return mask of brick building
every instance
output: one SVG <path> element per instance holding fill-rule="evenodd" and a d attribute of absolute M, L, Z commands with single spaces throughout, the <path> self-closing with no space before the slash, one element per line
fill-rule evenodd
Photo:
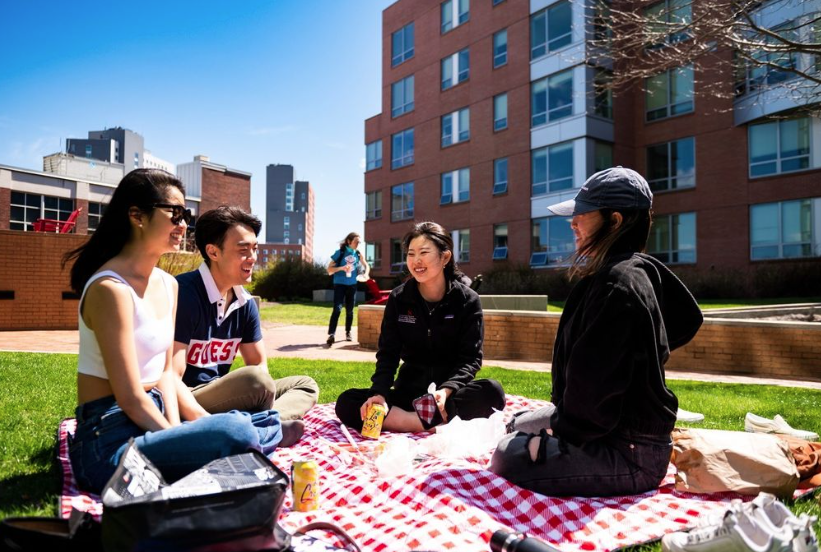
<path fill-rule="evenodd" d="M 413 221 L 436 220 L 451 230 L 460 266 L 471 276 L 508 262 L 544 269 L 563 265 L 575 249 L 568 219 L 549 215 L 546 206 L 572 197 L 592 172 L 616 164 L 633 167 L 646 176 L 654 191 L 655 223 L 647 251 L 674 267 L 696 271 L 727 269 L 749 274 L 758 267 L 774 263 L 780 266 L 821 256 L 821 119 L 794 109 L 818 98 L 774 98 L 772 86 L 793 77 L 786 71 L 751 71 L 738 77 L 711 66 L 675 68 L 647 79 L 643 85 L 615 98 L 595 85 L 610 69 L 587 64 L 587 44 L 595 32 L 590 4 L 565 0 L 399 0 L 383 12 L 382 53 L 382 112 L 365 121 L 366 252 L 376 276 L 387 277 L 402 270 L 403 258 L 399 240 Z M 810 19 L 821 11 L 821 0 L 794 1 L 772 10 L 765 1 L 753 17 L 769 28 Z M 738 92 L 734 100 L 692 93 L 696 86 L 717 79 Z M 790 60 L 805 71 L 820 67 L 811 55 L 795 55 Z M 707 0 L 697 0 L 689 10 L 704 9 Z M 717 52 L 730 61 L 733 52 Z"/>

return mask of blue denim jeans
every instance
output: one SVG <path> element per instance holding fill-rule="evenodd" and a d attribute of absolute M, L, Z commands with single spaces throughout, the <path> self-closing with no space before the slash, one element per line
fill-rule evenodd
<path fill-rule="evenodd" d="M 328 334 L 333 335 L 336 331 L 339 317 L 344 306 L 346 312 L 345 325 L 347 334 L 351 332 L 353 317 L 353 311 L 355 304 L 355 300 L 357 285 L 352 285 L 334 284 L 334 305 L 329 324 Z"/>
<path fill-rule="evenodd" d="M 617 496 L 637 494 L 656 489 L 666 474 L 672 450 L 671 435 L 652 435 L 626 431 L 618 431 L 602 438 L 579 446 L 572 445 L 559 437 L 547 435 L 541 460 L 533 461 L 528 450 L 528 442 L 542 429 L 549 429 L 549 416 L 554 411 L 552 405 L 517 417 L 509 426 L 514 432 L 507 435 L 500 441 L 492 458 L 489 470 L 522 487 L 547 496 Z"/>
<path fill-rule="evenodd" d="M 160 471 L 167 482 L 173 482 L 215 459 L 246 452 L 252 449 L 271 454 L 283 437 L 277 411 L 266 411 L 254 414 L 235 411 L 210 416 L 163 430 L 146 432 L 134 423 L 121 409 L 112 395 L 82 404 L 76 408 L 77 429 L 69 445 L 69 454 L 74 474 L 80 488 L 99 494 L 114 472 L 129 441 L 133 438 L 136 446 Z M 146 392 L 159 409 L 164 412 L 162 393 L 156 388 Z"/>

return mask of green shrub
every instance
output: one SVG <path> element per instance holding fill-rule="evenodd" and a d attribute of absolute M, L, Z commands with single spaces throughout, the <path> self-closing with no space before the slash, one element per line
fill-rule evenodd
<path fill-rule="evenodd" d="M 527 264 L 500 263 L 495 265 L 491 270 L 483 274 L 483 282 L 479 293 L 488 295 L 492 294 L 503 295 L 546 295 L 552 300 L 565 300 L 574 284 L 568 280 L 565 268 L 535 270 Z"/>
<path fill-rule="evenodd" d="M 276 261 L 269 269 L 263 270 L 253 282 L 251 289 L 254 295 L 258 295 L 267 300 L 285 300 L 312 299 L 312 292 L 316 289 L 327 289 L 332 287 L 326 268 L 318 263 L 290 257 Z"/>

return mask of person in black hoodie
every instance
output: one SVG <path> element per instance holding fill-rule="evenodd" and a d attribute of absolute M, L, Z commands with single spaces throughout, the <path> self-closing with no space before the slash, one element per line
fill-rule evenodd
<path fill-rule="evenodd" d="M 614 167 L 590 176 L 574 199 L 547 208 L 558 216 L 573 216 L 571 224 L 577 243 L 569 274 L 582 277 L 568 296 L 558 328 L 552 363 L 552 405 L 535 411 L 517 413 L 508 426 L 509 434 L 500 442 L 492 458 L 490 470 L 523 487 L 547 496 L 615 496 L 642 493 L 657 487 L 666 474 L 672 448 L 670 435 L 676 420 L 678 398 L 666 387 L 664 365 L 672 350 L 692 340 L 703 321 L 702 313 L 689 291 L 665 265 L 644 253 L 651 225 L 652 194 L 645 179 L 631 169 Z"/>
<path fill-rule="evenodd" d="M 457 415 L 462 419 L 485 417 L 505 407 L 505 396 L 500 382 L 488 379 L 474 380 L 481 367 L 483 338 L 483 314 L 478 294 L 464 283 L 453 256 L 453 242 L 449 234 L 436 222 L 417 223 L 403 238 L 407 265 L 412 277 L 392 291 L 385 308 L 376 358 L 376 368 L 370 389 L 350 389 L 343 392 L 336 401 L 336 414 L 345 425 L 360 430 L 368 407 L 374 403 L 380 403 L 389 409 L 382 428 L 390 431 L 409 432 L 426 430 Z M 433 394 L 441 419 L 434 421 L 417 414 L 412 401 L 425 395 L 431 382 L 435 387 Z"/>

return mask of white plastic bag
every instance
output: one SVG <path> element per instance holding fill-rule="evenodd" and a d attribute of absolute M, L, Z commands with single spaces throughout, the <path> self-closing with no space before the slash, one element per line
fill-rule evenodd
<path fill-rule="evenodd" d="M 502 411 L 497 411 L 488 418 L 478 418 L 466 421 L 455 416 L 449 423 L 436 427 L 436 434 L 421 441 L 420 445 L 423 453 L 436 457 L 474 457 L 481 456 L 494 449 L 505 434 L 505 428 Z"/>
<path fill-rule="evenodd" d="M 413 460 L 416 455 L 418 447 L 417 443 L 403 435 L 399 435 L 393 437 L 385 443 L 384 448 L 375 461 L 379 477 L 392 477 L 407 474 L 412 470 L 413 464 Z"/>

